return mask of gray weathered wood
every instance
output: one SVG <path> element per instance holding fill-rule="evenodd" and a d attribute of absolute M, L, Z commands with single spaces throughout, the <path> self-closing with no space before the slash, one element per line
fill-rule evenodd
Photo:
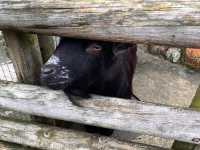
<path fill-rule="evenodd" d="M 4 142 L 0 141 L 0 150 L 39 150 L 37 149 L 31 148 L 19 145 L 11 143 Z"/>
<path fill-rule="evenodd" d="M 161 148 L 151 147 L 153 146 L 147 146 L 139 144 L 124 142 L 110 138 L 92 135 L 88 134 L 89 133 L 80 132 L 73 130 L 66 130 L 48 126 L 42 125 L 30 124 L 26 123 L 22 123 L 5 120 L 0 119 L 0 140 L 12 142 L 19 144 L 25 145 L 41 149 L 56 150 L 100 150 L 98 149 L 105 150 L 112 150 L 110 149 L 117 150 L 161 150 Z"/>
<path fill-rule="evenodd" d="M 18 120 L 22 121 L 31 122 L 31 118 L 30 115 L 25 114 L 10 110 L 6 109 L 0 108 L 0 118 L 4 118 L 14 120 Z"/>
<path fill-rule="evenodd" d="M 25 33 L 8 30 L 4 30 L 3 32 L 6 43 L 8 47 L 8 52 L 11 58 L 14 65 L 17 76 L 19 80 L 25 83 L 32 83 L 30 84 L 36 83 L 36 82 L 39 78 L 40 69 L 42 64 L 42 59 L 39 47 L 37 36 Z"/>
<path fill-rule="evenodd" d="M 44 33 L 75 37 L 107 40 L 129 42 L 141 42 L 173 45 L 189 47 L 200 47 L 200 39 L 199 35 L 200 31 L 200 2 L 197 0 L 189 1 L 191 0 L 174 0 L 170 1 L 166 0 L 159 1 L 155 0 L 147 0 L 143 1 L 139 0 L 95 0 L 77 0 L 73 1 L 59 0 L 54 1 L 46 0 L 1 0 L 0 3 L 0 28 L 19 28 L 25 31 L 31 31 L 39 33 Z"/>
<path fill-rule="evenodd" d="M 39 77 L 40 71 L 42 64 L 42 58 L 38 41 L 37 35 L 28 34 L 26 33 L 9 30 L 4 30 L 3 32 L 6 43 L 8 48 L 8 52 L 11 59 L 13 63 L 18 79 L 18 81 L 29 84 L 38 84 L 39 82 Z M 20 114 L 16 113 L 16 117 L 17 116 L 22 119 L 27 119 L 31 117 L 32 116 L 25 115 L 21 115 L 20 117 Z"/>
<path fill-rule="evenodd" d="M 55 44 L 53 43 L 55 43 L 53 37 L 49 36 L 45 36 L 45 35 L 38 34 L 38 40 L 40 48 L 41 54 L 43 59 L 43 63 L 45 63 L 49 58 L 52 54 L 55 48 Z"/>
<path fill-rule="evenodd" d="M 161 106 L 153 104 L 146 104 L 142 102 L 137 102 L 133 100 L 125 100 L 117 98 L 111 98 L 95 96 L 93 99 L 85 100 L 87 99 L 81 101 L 81 105 L 84 107 L 79 107 L 73 106 L 63 92 L 59 91 L 54 91 L 39 87 L 28 85 L 19 84 L 11 83 L 2 83 L 0 86 L 0 107 L 10 109 L 21 112 L 35 115 L 58 119 L 81 123 L 86 124 L 94 125 L 116 129 L 126 131 L 135 132 L 153 135 L 167 138 L 171 138 L 192 143 L 200 144 L 200 113 L 192 110 L 171 107 Z M 186 119 L 190 117 L 190 120 Z"/>
<path fill-rule="evenodd" d="M 189 143 L 177 141 L 176 140 L 173 144 L 173 149 L 176 150 L 181 150 L 179 149 L 184 150 L 195 150 L 196 147 L 197 149 L 197 145 Z M 190 108 L 195 108 L 200 111 L 200 85 L 196 92 L 196 94 L 193 99 L 192 104 L 191 102 Z M 189 117 L 188 119 L 190 119 Z"/>

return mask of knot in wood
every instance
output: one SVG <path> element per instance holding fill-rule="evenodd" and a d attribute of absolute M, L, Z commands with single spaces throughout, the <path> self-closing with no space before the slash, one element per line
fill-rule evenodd
<path fill-rule="evenodd" d="M 44 130 L 43 135 L 45 138 L 50 138 L 51 136 L 51 132 L 49 131 L 45 131 Z"/>

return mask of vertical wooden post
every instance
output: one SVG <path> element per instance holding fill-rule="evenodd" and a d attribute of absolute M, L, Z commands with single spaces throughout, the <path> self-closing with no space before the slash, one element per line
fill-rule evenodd
<path fill-rule="evenodd" d="M 38 36 L 36 35 L 21 32 L 8 30 L 4 30 L 3 33 L 8 49 L 8 53 L 13 62 L 18 79 L 21 82 L 29 84 L 39 84 L 39 78 L 41 67 L 43 63 L 42 53 L 41 55 L 40 47 L 42 47 L 44 54 L 45 52 L 44 59 L 45 61 L 47 58 L 51 53 L 53 49 L 51 46 L 53 45 L 51 43 L 50 47 L 48 44 L 53 41 L 50 40 L 50 38 L 46 38 L 46 36 L 40 36 L 40 46 L 39 43 Z M 30 116 L 32 121 L 46 122 L 50 120 L 52 123 L 51 119 L 45 119 L 41 117 Z"/>
<path fill-rule="evenodd" d="M 54 40 L 52 36 L 49 36 L 38 34 L 38 39 L 41 53 L 43 60 L 44 63 L 47 61 L 52 54 L 55 48 Z"/>
<path fill-rule="evenodd" d="M 16 72 L 18 78 L 21 82 L 31 84 L 38 84 L 39 80 L 39 75 L 42 64 L 42 58 L 38 42 L 37 35 L 34 35 L 16 31 L 7 30 L 3 32 L 6 43 L 8 47 L 8 53 L 13 62 Z"/>
<path fill-rule="evenodd" d="M 189 143 L 179 141 L 175 141 L 173 144 L 172 149 L 175 150 L 194 150 L 197 145 Z M 195 108 L 195 109 L 200 111 L 200 85 L 199 88 L 198 88 L 194 98 L 193 99 L 192 104 L 191 102 L 190 108 Z"/>
<path fill-rule="evenodd" d="M 44 64 L 47 61 L 52 54 L 55 48 L 55 44 L 54 40 L 52 36 L 48 36 L 40 34 L 36 35 L 38 36 L 38 40 L 40 48 L 42 59 Z M 34 117 L 34 119 L 33 117 L 34 121 L 42 123 L 54 125 L 56 124 L 56 121 L 53 119 L 46 118 L 42 117 Z"/>

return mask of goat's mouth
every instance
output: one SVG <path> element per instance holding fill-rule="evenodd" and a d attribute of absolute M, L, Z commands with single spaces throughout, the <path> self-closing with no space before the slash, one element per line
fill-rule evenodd
<path fill-rule="evenodd" d="M 63 90 L 68 86 L 68 82 L 66 81 L 61 81 L 53 82 L 49 82 L 41 81 L 41 85 L 47 87 L 51 88 L 49 89 L 58 90 Z"/>
<path fill-rule="evenodd" d="M 48 87 L 54 90 L 64 90 L 67 86 L 66 82 L 59 82 L 55 83 L 50 83 L 49 82 Z"/>

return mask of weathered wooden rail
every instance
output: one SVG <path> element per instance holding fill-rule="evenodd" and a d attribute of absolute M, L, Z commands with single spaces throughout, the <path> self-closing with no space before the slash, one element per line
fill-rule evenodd
<path fill-rule="evenodd" d="M 154 135 L 166 138 L 171 138 L 191 143 L 200 144 L 200 112 L 198 112 L 188 109 L 177 108 L 157 105 L 153 104 L 147 104 L 140 102 L 132 100 L 123 100 L 123 99 L 94 96 L 92 100 L 81 100 L 80 104 L 85 107 L 77 107 L 71 104 L 71 103 L 62 91 L 53 91 L 45 88 L 29 85 L 20 84 L 12 83 L 2 83 L 0 86 L 0 108 L 4 108 L 13 110 L 29 114 L 51 118 L 69 121 L 86 124 L 110 128 L 126 131 L 142 133 L 147 134 Z"/>
<path fill-rule="evenodd" d="M 103 149 L 108 150 L 112 149 L 119 150 L 146 150 L 148 147 L 148 150 L 165 150 L 165 149 L 139 144 L 121 141 L 112 138 L 89 134 L 87 133 L 74 130 L 66 129 L 62 129 L 45 125 L 31 124 L 30 123 L 16 122 L 5 120 L 0 119 L 0 140 L 7 141 L 15 143 L 29 146 L 41 149 L 54 150 L 80 150 L 84 149 L 88 150 Z M 27 148 L 27 150 L 32 150 L 28 148 Z"/>
<path fill-rule="evenodd" d="M 41 34 L 55 35 L 113 41 L 162 44 L 186 47 L 200 47 L 200 4 L 199 0 L 177 0 L 167 1 L 147 0 L 143 1 L 137 0 L 77 0 L 19 0 L 0 0 L 0 29 L 3 30 L 5 39 L 9 48 L 9 53 L 13 61 L 19 81 L 26 83 L 37 83 L 39 70 L 41 66 L 48 58 L 53 49 L 52 39 Z M 0 116 L 4 115 L 4 110 L 8 109 L 12 111 L 16 111 L 28 114 L 98 126 L 133 132 L 148 134 L 182 141 L 196 144 L 200 144 L 200 113 L 190 109 L 177 108 L 139 102 L 114 98 L 95 96 L 91 99 L 79 101 L 83 108 L 73 106 L 63 92 L 49 90 L 44 88 L 28 85 L 9 83 L 0 83 L 0 109 L 3 108 Z M 41 130 L 50 131 L 53 127 L 30 124 L 26 124 L 0 119 L 0 140 L 22 144 L 44 149 L 55 149 L 65 145 L 70 146 L 75 149 L 80 146 L 90 149 L 94 148 L 98 149 L 99 144 L 113 143 L 110 148 L 109 145 L 104 145 L 103 149 L 131 149 L 144 150 L 148 149 L 157 150 L 158 148 L 137 145 L 115 140 L 111 138 L 93 136 L 75 131 L 64 130 L 56 128 L 53 132 L 46 132 L 42 138 L 35 135 Z M 0 147 L 11 150 L 13 146 L 8 146 L 4 143 L 0 143 Z M 52 141 L 48 138 L 49 134 L 54 140 L 55 144 L 60 146 L 51 148 Z M 89 138 L 96 147 L 87 147 Z M 37 33 L 39 37 L 20 32 Z M 74 137 L 80 139 L 79 144 L 76 139 L 69 138 L 69 133 Z M 76 144 L 74 148 L 68 141 L 73 140 Z M 14 146 L 15 149 L 21 149 L 21 147 Z M 59 139 L 61 132 L 63 139 Z M 7 118 L 15 119 L 15 116 Z M 103 143 L 97 140 L 103 140 Z M 80 143 L 82 140 L 86 143 Z M 31 132 L 35 138 L 31 136 Z"/>
<path fill-rule="evenodd" d="M 0 29 L 13 28 L 29 32 L 50 34 L 83 38 L 88 38 L 105 40 L 129 42 L 139 42 L 164 44 L 188 47 L 200 47 L 200 2 L 197 0 L 189 1 L 191 0 L 175 0 L 169 1 L 165 0 L 161 1 L 153 0 L 142 1 L 124 0 L 86 0 L 88 1 L 80 0 L 73 1 L 59 0 L 54 1 L 50 0 L 4 0 L 0 0 Z"/>

